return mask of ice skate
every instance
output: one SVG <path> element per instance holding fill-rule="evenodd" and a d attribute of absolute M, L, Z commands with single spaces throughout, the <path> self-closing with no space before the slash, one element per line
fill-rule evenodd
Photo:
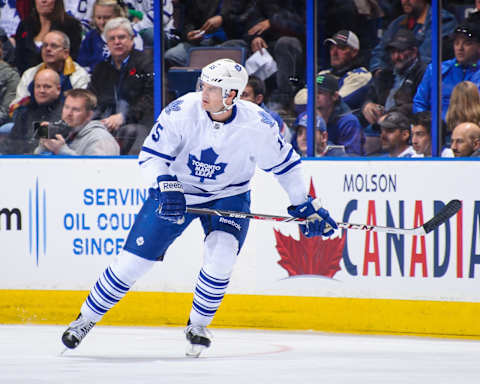
<path fill-rule="evenodd" d="M 186 351 L 186 356 L 193 357 L 199 357 L 203 350 L 209 347 L 211 343 L 211 336 L 207 330 L 205 326 L 197 326 L 190 324 L 186 328 L 185 332 L 188 343 Z"/>
<path fill-rule="evenodd" d="M 67 329 L 62 336 L 62 341 L 65 346 L 70 349 L 74 349 L 79 345 L 82 340 L 93 327 L 96 323 L 88 320 L 82 316 L 81 312 L 75 321 L 70 324 Z"/>

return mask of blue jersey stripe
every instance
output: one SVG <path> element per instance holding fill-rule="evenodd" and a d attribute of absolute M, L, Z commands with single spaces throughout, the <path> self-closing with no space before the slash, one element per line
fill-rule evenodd
<path fill-rule="evenodd" d="M 284 160 L 280 163 L 276 165 L 275 166 L 268 169 L 264 169 L 265 172 L 269 172 L 278 167 L 289 161 L 291 157 L 293 154 L 293 147 L 292 147 Z"/>
<path fill-rule="evenodd" d="M 301 159 L 298 159 L 296 162 L 292 163 L 286 167 L 282 170 L 278 172 L 274 172 L 275 175 L 279 175 L 283 174 L 287 172 L 292 168 L 300 164 L 301 163 Z"/>
<path fill-rule="evenodd" d="M 174 161 L 175 159 L 175 157 L 170 156 L 156 151 L 150 148 L 143 146 L 142 147 L 141 151 L 146 152 L 155 155 L 155 156 L 163 158 L 167 160 Z"/>

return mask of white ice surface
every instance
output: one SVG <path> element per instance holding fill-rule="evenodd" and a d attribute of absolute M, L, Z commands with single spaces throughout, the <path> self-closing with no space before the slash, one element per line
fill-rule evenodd
<path fill-rule="evenodd" d="M 0 384 L 54 384 L 58 383 L 67 384 L 171 383 L 248 384 L 266 383 L 270 384 L 339 383 L 370 384 L 410 383 L 435 384 L 451 383 L 466 384 L 480 383 L 480 341 L 408 337 L 404 336 L 368 336 L 328 334 L 316 332 L 290 332 L 247 330 L 213 329 L 214 339 L 210 348 L 198 359 L 184 357 L 185 343 L 183 328 L 152 328 L 96 326 L 77 349 L 60 354 L 62 347 L 60 337 L 65 327 L 30 325 L 0 325 Z"/>

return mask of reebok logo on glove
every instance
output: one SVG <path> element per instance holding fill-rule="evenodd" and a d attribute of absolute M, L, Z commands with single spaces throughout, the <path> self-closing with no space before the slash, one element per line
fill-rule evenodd
<path fill-rule="evenodd" d="M 162 181 L 158 183 L 160 191 L 161 192 L 179 192 L 184 193 L 183 188 L 181 183 L 177 181 Z"/>

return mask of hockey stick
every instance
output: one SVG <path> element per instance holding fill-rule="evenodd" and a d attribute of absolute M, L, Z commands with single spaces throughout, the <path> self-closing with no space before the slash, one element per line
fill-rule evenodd
<path fill-rule="evenodd" d="M 448 204 L 443 207 L 435 216 L 421 226 L 413 228 L 406 228 L 386 227 L 374 225 L 360 224 L 356 224 L 341 222 L 337 222 L 338 228 L 379 232 L 395 234 L 424 235 L 436 229 L 459 211 L 462 203 L 458 200 L 451 200 Z M 263 220 L 281 222 L 302 222 L 307 220 L 298 218 L 283 216 L 269 215 L 234 211 L 203 208 L 199 208 L 187 207 L 187 212 L 194 214 L 202 214 L 211 215 L 234 218 L 243 218 L 259 220 Z"/>

